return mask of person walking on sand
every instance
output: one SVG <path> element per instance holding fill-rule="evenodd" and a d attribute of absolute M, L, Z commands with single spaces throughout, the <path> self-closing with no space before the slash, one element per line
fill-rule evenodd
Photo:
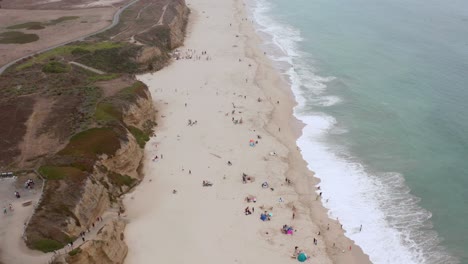
<path fill-rule="evenodd" d="M 361 232 L 362 230 L 362 225 L 361 223 L 359 231 Z"/>
<path fill-rule="evenodd" d="M 6 215 L 7 213 L 7 208 L 5 206 L 3 209 L 4 214 Z"/>

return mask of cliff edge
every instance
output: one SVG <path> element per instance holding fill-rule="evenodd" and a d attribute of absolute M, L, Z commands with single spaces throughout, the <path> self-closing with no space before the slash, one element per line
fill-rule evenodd
<path fill-rule="evenodd" d="M 138 170 L 143 157 L 143 149 L 156 125 L 156 112 L 151 95 L 145 84 L 135 80 L 134 75 L 143 72 L 157 70 L 165 66 L 171 58 L 170 51 L 183 43 L 189 10 L 183 0 L 140 0 L 122 14 L 121 21 L 115 28 L 83 41 L 69 44 L 21 61 L 11 66 L 0 77 L 0 125 L 9 129 L 0 131 L 0 170 L 12 170 L 35 169 L 46 179 L 42 197 L 26 227 L 24 237 L 28 247 L 45 252 L 56 251 L 75 241 L 88 231 L 105 212 L 119 212 L 123 211 L 119 198 L 142 180 Z M 85 243 L 64 255 L 57 255 L 54 261 L 58 263 L 123 263 L 126 253 L 126 247 L 122 236 L 125 223 L 115 219 L 106 223 L 95 237 L 87 238 Z"/>

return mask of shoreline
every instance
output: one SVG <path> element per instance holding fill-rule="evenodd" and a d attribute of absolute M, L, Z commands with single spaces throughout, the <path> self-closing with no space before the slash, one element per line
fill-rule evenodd
<path fill-rule="evenodd" d="M 191 257 L 175 256 L 171 261 L 178 262 L 216 259 L 223 256 L 231 262 L 267 261 L 274 263 L 284 263 L 296 245 L 321 263 L 370 263 L 369 259 L 358 246 L 344 235 L 339 223 L 329 218 L 320 200 L 316 201 L 314 186 L 320 181 L 313 176 L 296 145 L 303 126 L 293 115 L 293 109 L 296 104 L 293 94 L 278 71 L 260 49 L 261 40 L 246 17 L 246 11 L 241 0 L 224 0 L 212 6 L 200 0 L 194 0 L 187 4 L 192 10 L 184 51 L 205 48 L 208 55 L 199 60 L 178 60 L 157 73 L 138 76 L 149 87 L 161 118 L 159 129 L 145 149 L 144 168 L 145 177 L 140 185 L 124 198 L 128 214 L 129 223 L 125 231 L 129 252 L 126 263 L 136 263 L 150 259 L 166 260 L 181 249 Z M 253 219 L 242 214 L 243 207 L 252 205 L 242 200 L 247 195 L 255 195 L 259 202 L 255 207 L 261 204 L 275 212 L 272 221 L 263 223 L 257 218 L 261 212 L 255 211 Z M 291 237 L 280 233 L 281 225 L 288 223 L 299 231 Z M 200 124 L 193 128 L 186 126 L 187 117 L 198 114 Z M 262 135 L 254 150 L 247 146 L 248 140 L 257 133 Z M 255 181 L 244 185 L 239 179 L 245 168 L 247 175 L 253 175 Z M 205 178 L 215 183 L 209 190 L 198 188 Z M 275 189 L 271 193 L 261 189 L 260 184 L 265 180 Z M 218 33 L 219 42 L 211 43 L 205 39 L 211 34 Z M 206 223 L 214 231 L 206 234 L 197 229 Z M 229 124 L 231 116 L 235 119 L 244 118 L 244 125 Z M 186 81 L 175 79 L 186 72 L 191 72 Z M 228 68 L 230 74 L 217 70 L 218 66 Z M 233 168 L 226 168 L 226 160 L 233 161 Z M 162 225 L 174 231 L 170 232 L 157 229 Z M 150 160 L 155 155 L 161 155 L 161 159 L 156 162 Z M 229 12 L 234 21 L 228 21 L 224 18 Z M 186 214 L 190 217 L 188 222 L 180 221 Z M 295 218 L 291 220 L 292 208 L 296 208 Z M 292 187 L 285 183 L 285 178 L 292 181 Z M 189 105 L 190 113 L 183 104 L 184 100 Z M 285 200 L 284 204 L 277 202 L 278 197 Z M 227 8 L 229 4 L 233 5 L 233 12 Z M 315 247 L 312 238 L 319 240 Z M 262 102 L 257 102 L 256 97 L 263 98 Z M 230 42 L 235 43 L 226 51 Z M 191 52 L 196 58 L 200 53 Z M 198 105 L 196 109 L 191 108 L 192 104 Z M 178 190 L 176 194 L 171 193 L 172 189 Z M 278 155 L 268 156 L 273 151 Z M 235 254 L 225 251 L 230 248 Z M 158 248 L 164 248 L 164 252 L 159 252 Z M 242 240 L 246 245 L 239 245 Z"/>
<path fill-rule="evenodd" d="M 313 171 L 309 170 L 305 161 L 297 144 L 297 140 L 302 136 L 302 130 L 306 125 L 294 115 L 294 109 L 298 104 L 289 84 L 282 78 L 283 76 L 279 69 L 275 68 L 267 57 L 261 55 L 261 49 L 262 40 L 256 32 L 253 25 L 244 26 L 248 32 L 247 47 L 255 50 L 252 55 L 260 66 L 267 68 L 271 71 L 276 71 L 281 82 L 278 87 L 288 95 L 288 106 L 283 109 L 289 109 L 288 114 L 290 118 L 292 138 L 294 137 L 294 147 L 289 148 L 290 157 L 288 163 L 292 165 L 286 174 L 287 178 L 298 177 L 298 183 L 294 184 L 294 188 L 302 201 L 307 207 L 311 208 L 309 214 L 313 222 L 320 225 L 320 230 L 324 235 L 327 251 L 334 263 L 371 263 L 368 255 L 364 253 L 358 245 L 344 234 L 343 228 L 339 234 L 327 234 L 327 227 L 326 222 L 339 226 L 339 222 L 328 217 L 328 210 L 323 205 L 320 198 L 317 200 L 309 200 L 317 195 L 315 190 L 310 188 L 320 183 L 320 179 L 316 178 Z M 278 133 L 276 139 L 282 142 L 285 146 L 289 145 L 290 138 L 283 141 Z M 348 250 L 351 246 L 352 252 L 351 257 L 347 256 L 343 256 L 343 250 Z M 275 117 L 282 118 L 280 113 L 273 113 L 273 117 L 269 123 L 276 122 Z M 273 94 L 271 89 L 265 88 L 263 92 Z M 245 4 L 242 13 L 247 18 Z M 274 130 L 270 126 L 269 133 L 274 134 Z M 257 82 L 261 83 L 262 79 L 259 77 Z M 310 194 L 303 195 L 304 192 L 310 192 Z M 300 188 L 306 184 L 307 188 Z M 342 245 L 337 247 L 338 243 Z M 298 175 L 306 175 L 301 177 Z"/>

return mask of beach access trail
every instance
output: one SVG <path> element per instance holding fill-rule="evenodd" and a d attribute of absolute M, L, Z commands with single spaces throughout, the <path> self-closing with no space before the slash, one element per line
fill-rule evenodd
<path fill-rule="evenodd" d="M 143 172 L 145 176 L 142 183 L 124 199 L 128 221 L 124 236 L 130 249 L 125 263 L 298 263 L 292 256 L 295 245 L 311 257 L 310 263 L 369 263 L 368 257 L 344 235 L 339 223 L 328 218 L 315 191 L 316 180 L 308 170 L 295 143 L 302 127 L 292 116 L 292 109 L 295 104 L 288 86 L 270 63 L 261 46 L 240 0 L 191 0 L 186 2 L 192 11 L 185 46 L 174 53 L 178 58 L 169 66 L 155 73 L 138 76 L 149 88 L 158 111 L 156 135 L 146 144 Z M 281 229 L 284 224 L 294 226 L 294 235 L 282 234 Z M 264 210 L 271 214 L 270 221 L 259 220 Z M 256 196 L 256 203 L 245 201 L 248 195 Z M 203 180 L 214 184 L 210 187 L 202 187 Z M 243 174 L 248 175 L 248 180 L 243 184 Z M 245 215 L 246 206 L 253 214 Z M 263 181 L 268 183 L 268 188 L 262 188 Z"/>

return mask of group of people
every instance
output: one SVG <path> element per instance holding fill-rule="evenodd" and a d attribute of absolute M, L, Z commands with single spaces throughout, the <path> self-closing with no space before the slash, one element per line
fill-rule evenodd
<path fill-rule="evenodd" d="M 244 211 L 245 215 L 249 215 L 253 213 L 254 213 L 255 210 L 253 206 L 251 211 L 249 206 L 247 206 Z"/>
<path fill-rule="evenodd" d="M 6 215 L 8 212 L 7 208 L 4 206 L 3 209 L 4 214 Z M 13 211 L 13 207 L 11 203 L 9 205 L 9 211 L 12 212 Z"/>
<path fill-rule="evenodd" d="M 185 59 L 188 60 L 201 60 L 203 59 L 208 61 L 212 59 L 211 56 L 207 55 L 207 51 L 202 51 L 200 56 L 195 49 L 190 49 L 183 51 L 179 50 L 175 50 L 173 53 L 173 58 L 175 58 L 177 60 Z"/>
<path fill-rule="evenodd" d="M 265 212 L 261 214 L 260 219 L 260 220 L 265 221 L 270 221 L 272 216 L 274 215 L 270 212 L 269 214 L 267 211 L 263 211 Z"/>
<path fill-rule="evenodd" d="M 246 183 L 251 181 L 251 177 L 244 173 L 242 175 L 242 181 L 245 185 Z"/>
<path fill-rule="evenodd" d="M 190 119 L 188 121 L 188 126 L 192 126 L 197 124 L 197 120 L 193 121 Z"/>
<path fill-rule="evenodd" d="M 291 226 L 289 226 L 285 224 L 286 225 L 283 225 L 282 229 L 282 233 L 284 234 L 288 234 L 293 235 L 294 231 L 295 231 L 293 227 Z"/>
<path fill-rule="evenodd" d="M 33 189 L 35 184 L 35 183 L 32 179 L 28 179 L 25 183 L 25 188 L 28 189 Z"/>

